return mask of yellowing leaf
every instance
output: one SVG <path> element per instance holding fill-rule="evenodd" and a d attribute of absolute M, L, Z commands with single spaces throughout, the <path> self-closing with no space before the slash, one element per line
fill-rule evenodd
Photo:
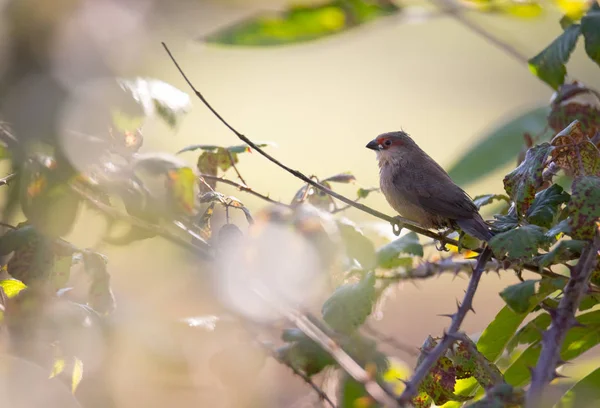
<path fill-rule="evenodd" d="M 405 384 L 403 380 L 408 380 L 412 372 L 411 368 L 404 362 L 395 358 L 388 358 L 389 366 L 387 370 L 383 375 L 383 379 L 398 396 L 403 392 L 405 388 Z"/>
<path fill-rule="evenodd" d="M 167 171 L 168 183 L 168 187 L 171 194 L 171 197 L 174 201 L 174 205 L 177 210 L 183 210 L 184 213 L 193 214 L 195 201 L 195 195 L 196 177 L 192 169 L 187 167 L 176 169 L 171 169 Z"/>
<path fill-rule="evenodd" d="M 19 292 L 27 287 L 24 283 L 16 279 L 7 279 L 0 281 L 0 286 L 4 291 L 4 292 L 8 298 L 12 298 L 18 294 Z"/>
<path fill-rule="evenodd" d="M 74 357 L 74 361 L 72 375 L 71 389 L 73 394 L 74 394 L 78 386 L 82 379 L 83 375 L 83 362 L 79 359 L 76 357 Z"/>
<path fill-rule="evenodd" d="M 511 1 L 501 9 L 509 14 L 522 18 L 534 18 L 540 16 L 543 12 L 543 8 L 538 2 L 532 1 Z"/>
<path fill-rule="evenodd" d="M 62 358 L 56 358 L 52 368 L 52 370 L 49 377 L 50 379 L 55 377 L 59 375 L 62 371 L 63 373 L 66 364 L 65 360 Z"/>
<path fill-rule="evenodd" d="M 556 6 L 567 16 L 572 20 L 579 20 L 585 13 L 589 7 L 589 0 L 555 0 Z"/>

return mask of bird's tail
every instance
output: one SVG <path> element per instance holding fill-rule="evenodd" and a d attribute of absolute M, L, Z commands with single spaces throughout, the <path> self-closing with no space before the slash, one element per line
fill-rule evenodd
<path fill-rule="evenodd" d="M 477 215 L 476 217 L 468 219 L 462 219 L 455 221 L 461 229 L 468 234 L 478 239 L 488 242 L 495 234 L 494 232 L 489 229 L 489 227 L 481 217 L 482 216 Z"/>

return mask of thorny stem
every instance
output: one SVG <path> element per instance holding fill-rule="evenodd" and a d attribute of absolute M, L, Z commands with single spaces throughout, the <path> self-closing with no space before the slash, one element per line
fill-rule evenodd
<path fill-rule="evenodd" d="M 564 289 L 563 296 L 556 310 L 551 311 L 552 323 L 549 329 L 542 334 L 542 348 L 537 365 L 532 372 L 532 382 L 526 396 L 526 408 L 539 408 L 543 390 L 556 376 L 556 369 L 561 360 L 560 355 L 561 347 L 568 330 L 576 325 L 575 313 L 578 309 L 581 300 L 587 290 L 590 277 L 598 261 L 598 253 L 600 249 L 600 234 L 597 230 L 594 239 L 585 247 L 577 264 L 571 268 L 571 277 Z"/>
<path fill-rule="evenodd" d="M 458 332 L 463 321 L 469 310 L 473 310 L 472 305 L 473 298 L 477 289 L 479 282 L 487 264 L 492 255 L 491 249 L 487 246 L 479 257 L 470 279 L 463 301 L 460 305 L 457 312 L 452 316 L 452 321 L 442 340 L 429 352 L 423 361 L 418 367 L 410 381 L 406 384 L 406 388 L 397 400 L 401 406 L 405 406 L 417 395 L 419 386 L 430 371 L 433 366 L 438 360 L 455 341 L 460 339 Z"/>
<path fill-rule="evenodd" d="M 401 270 L 390 274 L 377 275 L 377 279 L 386 280 L 391 280 L 400 281 L 407 280 L 426 279 L 447 272 L 457 274 L 462 271 L 471 272 L 480 260 L 468 259 L 460 259 L 454 260 L 450 257 L 435 262 L 424 262 L 414 268 L 405 271 Z M 501 269 L 501 264 L 495 260 L 489 260 L 483 267 L 484 271 L 497 270 Z"/>

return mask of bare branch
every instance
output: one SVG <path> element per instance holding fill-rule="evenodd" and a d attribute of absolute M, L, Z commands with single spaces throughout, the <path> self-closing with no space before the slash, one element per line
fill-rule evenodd
<path fill-rule="evenodd" d="M 458 331 L 466 315 L 472 308 L 472 302 L 480 280 L 486 266 L 492 255 L 491 249 L 487 246 L 480 256 L 474 269 L 470 280 L 462 303 L 459 307 L 457 312 L 453 315 L 451 324 L 440 343 L 431 350 L 423 361 L 417 368 L 411 380 L 408 382 L 404 391 L 397 400 L 401 406 L 406 406 L 417 393 L 419 386 L 436 362 L 459 337 Z"/>
<path fill-rule="evenodd" d="M 241 191 L 248 193 L 268 202 L 273 204 L 285 206 L 290 207 L 289 205 L 275 200 L 254 190 L 246 185 L 243 185 L 231 180 L 222 177 L 204 174 L 200 174 L 200 177 L 207 180 L 211 180 L 219 182 L 230 185 L 237 188 Z"/>
<path fill-rule="evenodd" d="M 16 176 L 16 173 L 13 173 L 8 175 L 3 178 L 0 178 L 0 186 L 4 185 L 8 185 L 11 180 Z"/>
<path fill-rule="evenodd" d="M 233 156 L 231 152 L 230 151 L 226 149 L 231 165 L 236 173 L 241 182 L 245 185 L 247 185 L 247 183 L 246 182 L 237 168 L 236 164 L 235 166 L 235 161 Z"/>
<path fill-rule="evenodd" d="M 562 344 L 568 330 L 577 324 L 575 314 L 583 297 L 587 291 L 590 277 L 598 261 L 598 252 L 600 248 L 600 234 L 596 230 L 596 237 L 584 249 L 578 262 L 571 270 L 571 277 L 564 289 L 562 298 L 556 310 L 551 313 L 552 319 L 552 325 L 542 334 L 542 348 L 537 365 L 532 372 L 532 381 L 526 397 L 526 408 L 539 408 L 543 390 L 556 376 L 556 369 L 560 361 L 560 353 Z"/>

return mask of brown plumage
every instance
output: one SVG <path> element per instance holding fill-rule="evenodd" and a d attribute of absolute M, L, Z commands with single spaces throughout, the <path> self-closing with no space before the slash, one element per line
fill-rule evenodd
<path fill-rule="evenodd" d="M 470 235 L 487 242 L 493 235 L 470 197 L 460 187 L 455 184 L 445 170 L 440 166 L 426 153 L 403 131 L 383 133 L 365 146 L 376 151 L 380 170 L 380 187 L 390 206 L 404 217 L 416 222 L 426 228 L 459 228 Z"/>

